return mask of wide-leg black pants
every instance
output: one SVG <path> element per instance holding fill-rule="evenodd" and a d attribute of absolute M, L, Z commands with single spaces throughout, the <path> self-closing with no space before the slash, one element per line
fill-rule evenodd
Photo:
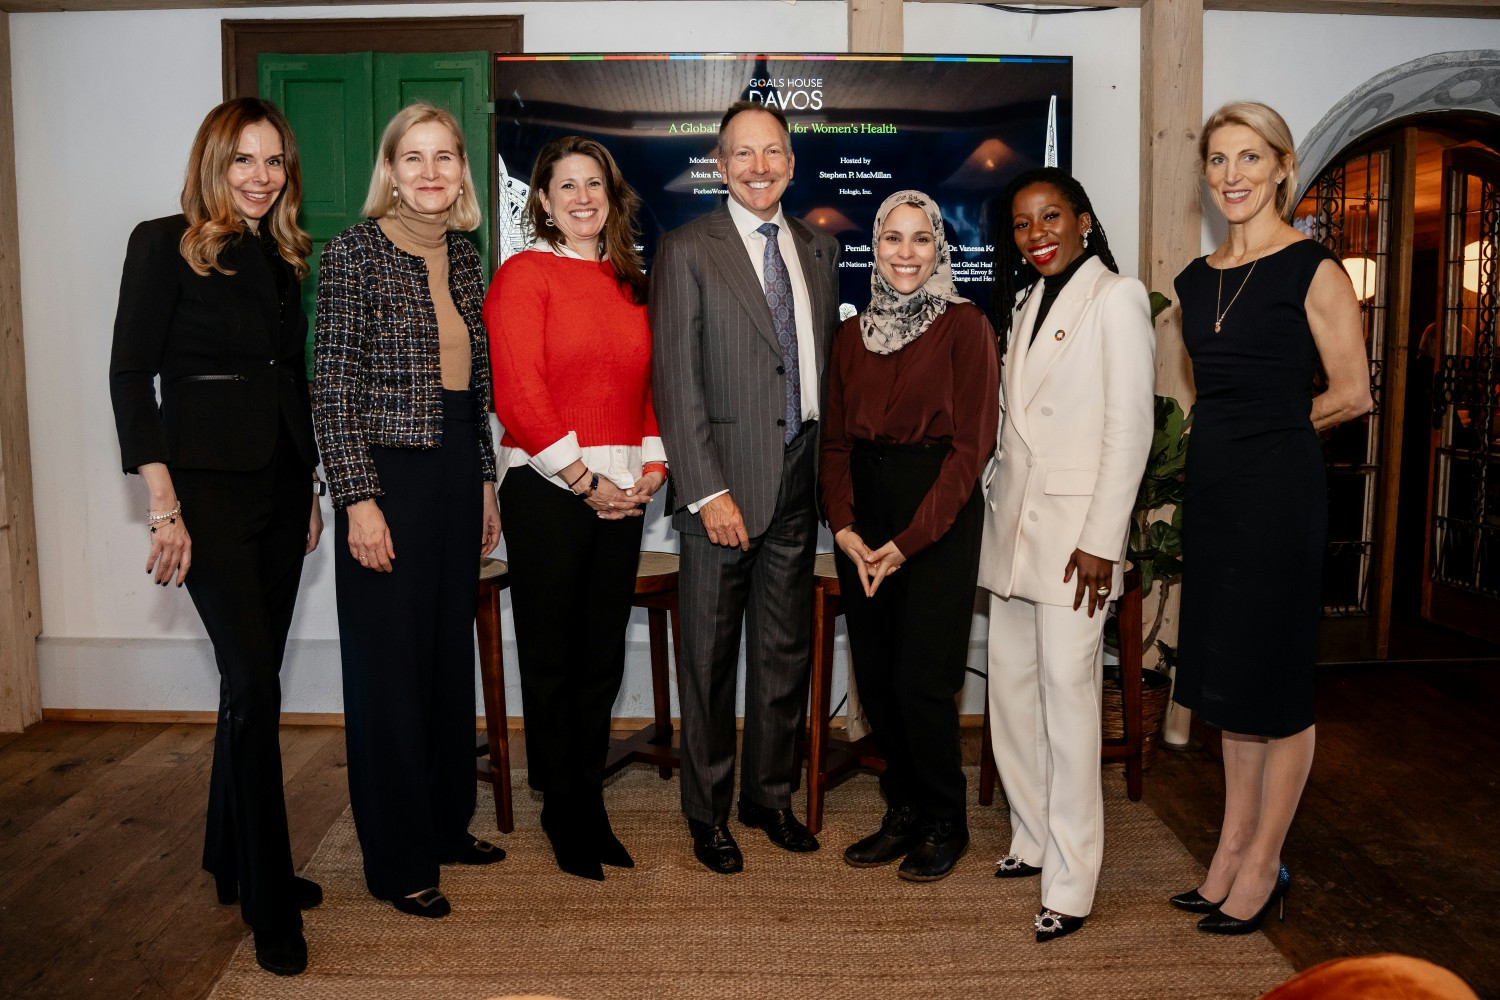
<path fill-rule="evenodd" d="M 978 484 L 946 534 L 883 580 L 872 599 L 866 597 L 852 561 L 839 549 L 836 559 L 858 692 L 887 768 L 880 784 L 889 806 L 913 806 L 924 819 L 966 823 L 965 779 L 962 770 L 956 697 L 963 685 L 975 596 L 982 525 L 982 494 Z M 948 449 L 944 446 L 875 444 L 858 441 L 850 457 L 856 524 L 868 548 L 878 549 L 907 526 L 937 476 Z"/>
<path fill-rule="evenodd" d="M 523 711 L 531 784 L 542 792 L 548 821 L 587 825 L 603 817 L 602 780 L 613 707 L 623 678 L 626 634 L 633 599 L 644 517 L 605 520 L 570 491 L 561 490 L 529 466 L 508 469 L 500 489 L 523 700 Z"/>
<path fill-rule="evenodd" d="M 251 473 L 172 468 L 171 473 L 192 545 L 192 562 L 185 584 L 212 643 L 220 678 L 220 695 L 202 866 L 221 881 L 238 882 L 243 920 L 259 929 L 300 928 L 303 922 L 292 892 L 293 875 L 278 734 L 281 693 L 279 674 L 301 574 L 312 503 L 310 471 L 284 432 L 270 464 Z"/>
<path fill-rule="evenodd" d="M 351 804 L 363 855 L 367 888 L 376 898 L 391 899 L 438 885 L 440 861 L 460 854 L 472 839 L 467 829 L 475 808 L 475 623 L 482 519 L 482 487 L 475 409 L 470 392 L 446 390 L 442 446 L 434 449 L 370 448 L 384 494 L 377 501 L 387 522 L 396 556 L 390 574 L 362 568 L 348 550 L 348 513 L 337 512 L 335 564 Z"/>

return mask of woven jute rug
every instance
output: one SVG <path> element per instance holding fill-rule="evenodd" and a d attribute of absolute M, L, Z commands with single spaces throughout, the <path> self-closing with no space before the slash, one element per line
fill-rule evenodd
<path fill-rule="evenodd" d="M 821 851 L 797 856 L 775 848 L 761 832 L 730 823 L 746 857 L 744 874 L 718 876 L 697 865 L 678 805 L 678 782 L 661 780 L 651 767 L 624 771 L 605 791 L 615 830 L 637 860 L 635 870 L 607 869 L 602 885 L 559 873 L 537 823 L 538 805 L 517 781 L 516 832 L 498 836 L 488 786 L 483 786 L 473 832 L 503 844 L 510 857 L 494 866 L 444 868 L 442 884 L 454 913 L 438 921 L 406 916 L 366 894 L 353 822 L 348 811 L 335 823 L 305 872 L 324 886 L 325 903 L 305 915 L 310 968 L 297 978 L 275 977 L 257 968 L 248 935 L 211 995 L 218 1000 L 289 998 L 471 998 L 536 993 L 586 1000 L 613 998 L 1023 998 L 1252 998 L 1287 978 L 1294 970 L 1261 934 L 1226 939 L 1196 932 L 1193 916 L 1168 907 L 1166 896 L 1198 884 L 1202 870 L 1145 805 L 1127 800 L 1121 774 L 1105 772 L 1107 848 L 1095 909 L 1084 929 L 1069 937 L 1038 946 L 1031 923 L 1039 905 L 1039 879 L 996 880 L 992 866 L 1009 841 L 1004 809 L 972 807 L 972 846 L 952 875 L 937 884 L 913 884 L 897 879 L 894 867 L 856 870 L 842 863 L 842 848 L 877 826 L 883 807 L 874 776 L 857 774 L 828 793 Z"/>

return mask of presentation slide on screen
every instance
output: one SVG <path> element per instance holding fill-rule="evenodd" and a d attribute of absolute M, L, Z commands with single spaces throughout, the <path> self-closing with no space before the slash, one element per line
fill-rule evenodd
<path fill-rule="evenodd" d="M 1010 233 L 998 203 L 1001 190 L 1016 173 L 1042 164 L 1070 169 L 1072 60 L 1068 57 L 700 54 L 592 55 L 498 55 L 495 67 L 495 144 L 499 162 L 496 243 L 502 258 L 530 244 L 522 210 L 537 152 L 549 140 L 568 134 L 583 134 L 603 142 L 643 200 L 641 244 L 648 268 L 659 235 L 717 208 L 728 194 L 716 165 L 717 130 L 724 110 L 736 100 L 749 99 L 782 109 L 790 123 L 795 175 L 783 199 L 784 211 L 830 233 L 841 245 L 841 304 L 856 311 L 868 302 L 873 217 L 883 199 L 898 190 L 917 187 L 935 198 L 943 211 L 960 294 L 987 304 L 994 241 Z"/>

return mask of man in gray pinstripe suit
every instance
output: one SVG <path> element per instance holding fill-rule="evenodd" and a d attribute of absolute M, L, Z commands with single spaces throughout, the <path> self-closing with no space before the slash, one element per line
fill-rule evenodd
<path fill-rule="evenodd" d="M 679 684 L 682 716 L 682 801 L 698 859 L 716 873 L 738 872 L 744 863 L 727 823 L 733 792 L 736 745 L 736 683 L 742 622 L 747 625 L 744 739 L 739 819 L 789 851 L 815 851 L 819 844 L 790 810 L 795 738 L 803 722 L 810 651 L 812 569 L 816 537 L 817 414 L 822 377 L 837 316 L 837 244 L 833 238 L 781 213 L 780 199 L 793 175 L 794 162 L 785 118 L 780 111 L 742 100 L 729 108 L 719 129 L 718 164 L 731 195 L 727 205 L 662 237 L 654 262 L 650 303 L 654 401 L 673 476 L 667 503 L 681 539 Z"/>

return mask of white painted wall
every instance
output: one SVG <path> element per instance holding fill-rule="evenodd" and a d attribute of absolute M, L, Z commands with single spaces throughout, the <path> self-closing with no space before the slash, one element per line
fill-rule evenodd
<path fill-rule="evenodd" d="M 1232 100 L 1255 99 L 1273 106 L 1285 119 L 1299 145 L 1323 116 L 1350 92 L 1387 69 L 1420 57 L 1441 52 L 1500 48 L 1500 19 L 1391 18 L 1378 16 L 1306 15 L 1209 10 L 1204 16 L 1204 116 Z M 1222 239 L 1222 220 L 1204 195 L 1204 252 L 1210 252 Z"/>
<path fill-rule="evenodd" d="M 39 648 L 43 705 L 48 708 L 211 709 L 215 703 L 212 660 L 186 593 L 151 586 L 145 574 L 144 494 L 137 480 L 120 475 L 106 384 L 109 339 L 125 242 L 136 221 L 173 212 L 190 141 L 202 114 L 221 97 L 219 22 L 223 17 L 384 17 L 521 13 L 527 51 L 846 50 L 845 3 L 762 0 L 703 2 L 515 3 L 10 15 L 22 260 L 21 281 L 45 632 Z M 1074 165 L 1106 223 L 1123 270 L 1134 271 L 1138 239 L 1138 14 L 1128 10 L 1059 15 L 1007 14 L 971 4 L 908 4 L 905 13 L 907 51 L 1075 55 Z M 1246 94 L 1268 100 L 1286 114 L 1299 138 L 1349 89 L 1390 65 L 1443 49 L 1500 47 L 1500 22 L 1212 13 L 1206 16 L 1205 107 Z M 338 711 L 341 707 L 331 566 L 326 546 L 308 560 L 284 678 L 288 712 Z M 649 715 L 644 626 L 637 621 L 619 716 Z M 653 509 L 647 545 L 667 549 L 676 544 Z M 513 654 L 509 659 L 511 712 L 519 711 Z M 982 618 L 975 627 L 974 665 L 982 667 Z M 978 685 L 970 683 L 964 711 L 980 710 Z"/>

